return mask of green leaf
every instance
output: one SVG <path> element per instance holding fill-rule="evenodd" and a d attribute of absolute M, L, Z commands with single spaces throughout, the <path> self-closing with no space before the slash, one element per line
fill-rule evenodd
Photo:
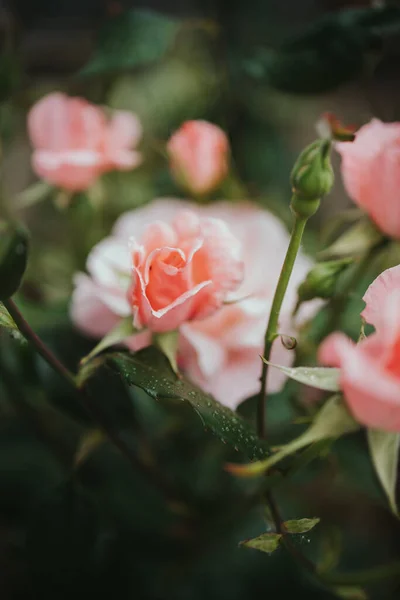
<path fill-rule="evenodd" d="M 314 23 L 294 39 L 285 41 L 278 49 L 258 45 L 239 58 L 242 67 L 249 76 L 262 81 L 283 92 L 306 94 L 313 93 L 322 93 L 335 88 L 360 76 L 368 63 L 369 54 L 376 48 L 377 43 L 400 28 L 400 10 L 396 7 L 375 8 L 347 10 L 333 12 Z M 235 47 L 234 53 L 238 55 Z"/>
<path fill-rule="evenodd" d="M 322 367 L 301 367 L 291 368 L 278 365 L 271 363 L 262 357 L 263 362 L 275 368 L 277 368 L 284 373 L 290 378 L 294 380 L 309 386 L 326 391 L 336 392 L 340 391 L 339 381 L 340 371 L 338 368 Z"/>
<path fill-rule="evenodd" d="M 205 427 L 208 428 L 222 440 L 243 453 L 251 459 L 266 457 L 266 446 L 259 439 L 253 429 L 244 419 L 186 380 L 181 376 L 176 375 L 171 367 L 168 358 L 158 349 L 152 346 L 133 354 L 125 353 L 113 353 L 96 358 L 86 364 L 80 372 L 79 377 L 80 385 L 84 386 L 95 374 L 98 368 L 104 366 L 118 373 L 128 385 L 133 385 L 142 389 L 149 395 L 157 400 L 172 399 L 189 403 L 201 419 Z"/>
<path fill-rule="evenodd" d="M 320 518 L 301 518 L 303 519 L 291 520 L 285 521 L 284 524 L 286 531 L 291 534 L 300 534 L 308 532 L 312 529 L 320 522 Z"/>
<path fill-rule="evenodd" d="M 312 425 L 300 436 L 282 447 L 273 455 L 264 460 L 246 465 L 233 464 L 229 464 L 225 467 L 229 472 L 242 477 L 252 477 L 260 475 L 266 471 L 286 457 L 316 442 L 326 439 L 334 439 L 358 429 L 359 425 L 354 420 L 349 413 L 343 403 L 340 396 L 336 395 L 329 399 L 316 416 Z"/>
<path fill-rule="evenodd" d="M 333 586 L 329 589 L 339 598 L 346 600 L 368 600 L 368 597 L 366 593 L 362 588 L 358 586 L 353 586 L 348 585 L 344 586 Z"/>
<path fill-rule="evenodd" d="M 137 332 L 133 326 L 132 315 L 121 320 L 95 347 L 90 353 L 81 360 L 81 364 L 83 365 L 89 360 L 93 358 L 104 350 L 112 346 L 122 342 L 132 335 Z"/>
<path fill-rule="evenodd" d="M 396 516 L 400 516 L 398 510 L 396 503 L 396 490 L 397 474 L 399 458 L 400 434 L 392 432 L 387 432 L 374 429 L 368 429 L 367 434 L 368 443 L 371 457 L 375 470 L 388 499 L 391 510 Z"/>
<path fill-rule="evenodd" d="M 178 347 L 179 339 L 179 332 L 176 330 L 163 333 L 156 334 L 154 337 L 154 342 L 155 346 L 159 348 L 168 359 L 170 363 L 171 367 L 175 373 L 178 373 L 177 358 Z"/>
<path fill-rule="evenodd" d="M 15 199 L 14 206 L 17 210 L 25 209 L 30 207 L 44 200 L 56 189 L 46 182 L 42 181 L 38 181 L 33 184 L 20 193 Z"/>
<path fill-rule="evenodd" d="M 382 235 L 377 229 L 372 222 L 367 219 L 364 219 L 357 222 L 354 226 L 349 229 L 327 248 L 318 254 L 318 258 L 324 260 L 328 258 L 352 256 L 356 256 L 362 254 L 377 244 L 382 240 Z"/>
<path fill-rule="evenodd" d="M 26 232 L 21 226 L 4 222 L 0 222 L 0 301 L 6 300 L 10 297 L 17 291 L 26 268 L 27 260 L 28 241 Z"/>
<path fill-rule="evenodd" d="M 106 441 L 107 437 L 103 431 L 99 429 L 94 429 L 88 431 L 83 435 L 81 439 L 76 453 L 74 459 L 74 464 L 75 468 L 81 466 L 82 463 L 85 462 L 92 452 Z"/>
<path fill-rule="evenodd" d="M 240 545 L 249 548 L 254 549 L 270 554 L 275 551 L 278 547 L 280 543 L 282 536 L 281 534 L 273 533 L 265 533 L 255 538 L 247 540 L 240 542 Z"/>
<path fill-rule="evenodd" d="M 174 42 L 176 36 L 181 25 L 180 21 L 149 10 L 130 10 L 125 12 L 117 17 L 109 20 L 100 33 L 96 49 L 92 58 L 80 73 L 84 75 L 98 74 L 126 70 L 136 67 L 146 66 L 163 58 Z"/>
<path fill-rule="evenodd" d="M 22 342 L 26 342 L 24 338 L 20 333 L 18 328 L 14 321 L 2 303 L 0 301 L 0 328 L 6 329 L 12 336 Z"/>

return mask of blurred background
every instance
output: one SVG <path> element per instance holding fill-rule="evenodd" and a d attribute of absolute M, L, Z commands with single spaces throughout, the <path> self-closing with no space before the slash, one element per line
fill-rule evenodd
<path fill-rule="evenodd" d="M 84 265 L 88 249 L 110 231 L 113 221 L 124 211 L 146 203 L 159 196 L 181 196 L 163 155 L 166 140 L 186 119 L 206 119 L 218 124 L 230 135 L 233 171 L 214 198 L 253 199 L 289 223 L 290 169 L 299 151 L 316 137 L 316 125 L 322 113 L 330 110 L 343 122 L 361 126 L 374 116 L 386 121 L 400 120 L 400 2 L 346 0 L 0 0 L 0 115 L 2 212 L 21 218 L 31 230 L 31 255 L 19 302 L 32 325 L 73 370 L 93 345 L 74 331 L 67 316 L 73 273 Z M 322 522 L 314 536 L 300 535 L 296 544 L 323 566 L 350 574 L 329 589 L 318 584 L 281 549 L 271 556 L 238 547 L 238 543 L 265 530 L 263 510 L 253 502 L 257 483 L 237 481 L 223 471 L 223 464 L 238 455 L 206 432 L 189 407 L 174 404 L 161 406 L 142 393 L 107 377 L 97 383 L 98 404 L 118 429 L 127 415 L 140 425 L 141 435 L 132 434 L 132 443 L 153 453 L 153 459 L 172 476 L 180 501 L 165 496 L 104 442 L 76 467 L 78 441 L 92 424 L 76 397 L 30 349 L 0 334 L 0 587 L 4 600 L 58 598 L 131 598 L 155 600 L 246 600 L 259 595 L 305 599 L 348 598 L 397 599 L 400 593 L 400 568 L 384 578 L 369 569 L 400 558 L 400 525 L 389 513 L 366 453 L 364 434 L 355 434 L 337 443 L 328 459 L 319 459 L 282 484 L 279 493 L 288 518 L 321 516 Z M 31 149 L 26 130 L 26 113 L 40 97 L 57 89 L 115 109 L 133 110 L 144 124 L 143 165 L 129 173 L 109 173 L 66 214 L 57 203 L 43 201 L 30 165 Z M 299 434 L 304 426 L 295 419 L 304 415 L 293 400 L 293 385 L 273 399 L 273 417 L 268 425 L 271 442 L 278 445 Z M 304 247 L 313 254 L 324 245 L 321 233 L 339 211 L 351 206 L 338 175 L 334 190 L 312 222 Z M 371 268 L 359 288 L 364 289 L 377 273 L 397 259 L 386 256 L 386 263 Z M 354 336 L 352 316 L 360 312 L 360 300 L 356 298 L 343 325 Z M 71 252 L 71 235 L 84 236 L 88 247 Z M 238 409 L 251 420 L 255 414 L 251 398 Z M 91 227 L 93 211 L 101 211 L 101 218 Z M 25 206 L 17 211 L 16 198 Z"/>

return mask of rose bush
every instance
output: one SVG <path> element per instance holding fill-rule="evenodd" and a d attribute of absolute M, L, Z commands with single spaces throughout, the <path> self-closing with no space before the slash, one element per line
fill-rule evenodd
<path fill-rule="evenodd" d="M 150 331 L 162 331 L 179 327 L 180 334 L 178 359 L 180 367 L 195 382 L 225 404 L 234 407 L 241 400 L 258 391 L 264 333 L 282 260 L 289 237 L 283 225 L 272 214 L 249 203 L 220 202 L 206 207 L 175 199 L 159 199 L 147 206 L 125 214 L 117 221 L 111 237 L 103 241 L 92 250 L 87 262 L 88 275 L 78 273 L 71 311 L 74 322 L 84 332 L 95 337 L 103 337 L 122 318 L 132 314 L 135 326 L 147 330 L 127 340 L 128 347 L 135 349 L 148 345 L 151 340 Z M 296 290 L 311 265 L 311 261 L 300 253 L 285 301 L 280 325 L 282 333 L 289 335 L 297 333 L 289 317 L 296 302 Z M 274 345 L 272 361 L 287 365 L 292 364 L 293 352 L 286 350 L 278 339 Z M 286 378 L 281 372 L 274 372 L 269 382 L 270 391 L 278 391 Z M 314 311 L 315 303 L 300 311 L 299 322 Z M 195 277 L 189 290 L 186 273 L 194 273 Z M 197 250 L 202 226 L 205 244 Z M 244 264 L 238 259 L 241 252 Z"/>

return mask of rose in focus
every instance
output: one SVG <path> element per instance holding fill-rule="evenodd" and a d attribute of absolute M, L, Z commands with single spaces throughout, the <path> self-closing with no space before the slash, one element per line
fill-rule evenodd
<path fill-rule="evenodd" d="M 125 214 L 116 223 L 112 236 L 98 244 L 89 255 L 87 265 L 88 274 L 77 274 L 72 306 L 72 319 L 82 331 L 95 337 L 103 337 L 122 318 L 132 314 L 136 324 L 157 331 L 180 327 L 178 366 L 196 383 L 226 405 L 234 408 L 242 399 L 258 392 L 264 334 L 274 293 L 289 238 L 288 234 L 279 220 L 266 211 L 248 203 L 221 202 L 205 207 L 174 199 L 160 199 L 142 208 Z M 283 308 L 280 329 L 285 334 L 293 336 L 296 332 L 289 320 L 296 301 L 296 290 L 312 264 L 301 252 L 298 257 Z M 272 362 L 289 366 L 293 360 L 293 352 L 285 349 L 279 339 L 274 343 Z M 151 333 L 146 330 L 127 340 L 127 346 L 136 350 L 151 343 Z M 278 391 L 286 378 L 279 370 L 273 370 L 269 382 L 271 392 Z M 195 274 L 188 291 L 181 287 L 184 269 Z M 309 303 L 300 311 L 299 320 L 315 311 L 315 304 Z M 199 239 L 203 240 L 203 250 L 198 249 Z"/>
<path fill-rule="evenodd" d="M 336 147 L 342 158 L 342 175 L 347 192 L 354 202 L 368 214 L 382 232 L 391 237 L 400 239 L 400 123 L 384 123 L 377 119 L 373 119 L 370 123 L 360 128 L 356 135 L 355 141 L 351 143 L 345 142 L 337 143 Z"/>
<path fill-rule="evenodd" d="M 137 166 L 141 161 L 141 154 L 134 149 L 141 137 L 142 133 L 140 122 L 132 113 L 121 111 L 114 112 L 113 116 L 108 120 L 102 109 L 80 98 L 69 97 L 61 93 L 52 93 L 39 100 L 33 107 L 28 116 L 28 131 L 34 150 L 32 157 L 32 165 L 36 174 L 48 182 L 71 192 L 82 191 L 91 186 L 100 175 L 110 170 L 128 170 Z"/>
<path fill-rule="evenodd" d="M 362 314 L 366 321 L 374 326 L 376 331 L 358 344 L 354 343 L 343 334 L 335 333 L 329 336 L 322 344 L 319 353 L 320 361 L 324 364 L 340 367 L 341 371 L 340 381 L 344 396 L 354 417 L 363 425 L 388 431 L 400 431 L 400 265 L 384 272 L 371 284 L 363 298 L 367 305 Z"/>
<path fill-rule="evenodd" d="M 167 145 L 171 169 L 177 181 L 187 190 L 194 195 L 204 195 L 215 189 L 228 174 L 228 159 L 229 145 L 227 137 L 224 131 L 215 125 L 206 121 L 198 120 L 185 122 L 178 131 L 173 134 Z"/>

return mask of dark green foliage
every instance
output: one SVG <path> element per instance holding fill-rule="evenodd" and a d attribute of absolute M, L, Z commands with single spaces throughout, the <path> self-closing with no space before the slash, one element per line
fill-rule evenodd
<path fill-rule="evenodd" d="M 100 32 L 95 52 L 92 58 L 82 71 L 83 75 L 101 74 L 132 69 L 132 68 L 147 66 L 161 59 L 172 45 L 180 25 L 180 21 L 153 11 L 133 10 L 124 13 L 108 21 Z"/>
<path fill-rule="evenodd" d="M 20 225 L 12 225 L 4 222 L 0 222 L 0 301 L 6 300 L 14 294 L 19 287 L 26 268 L 27 260 L 28 241 L 26 232 Z"/>
<path fill-rule="evenodd" d="M 107 365 L 121 376 L 130 385 L 134 385 L 141 388 L 152 397 L 159 400 L 170 400 L 185 401 L 189 403 L 201 419 L 205 428 L 209 429 L 222 440 L 252 459 L 265 456 L 266 450 L 250 426 L 238 415 L 214 400 L 210 395 L 206 394 L 187 381 L 181 376 L 177 376 L 172 369 L 167 358 L 156 347 L 149 347 L 133 355 L 120 353 L 107 355 L 88 364 L 83 370 L 82 374 L 83 382 L 87 378 L 86 371 L 91 378 L 94 369 L 102 365 Z"/>
<path fill-rule="evenodd" d="M 357 78 L 361 75 L 370 51 L 380 51 L 383 40 L 389 35 L 398 34 L 400 30 L 400 8 L 390 7 L 379 9 L 361 9 L 334 13 L 321 19 L 296 37 L 285 42 L 278 49 L 260 45 L 248 50 L 249 54 L 241 59 L 244 70 L 249 76 L 262 81 L 284 92 L 306 94 L 325 92 Z"/>

